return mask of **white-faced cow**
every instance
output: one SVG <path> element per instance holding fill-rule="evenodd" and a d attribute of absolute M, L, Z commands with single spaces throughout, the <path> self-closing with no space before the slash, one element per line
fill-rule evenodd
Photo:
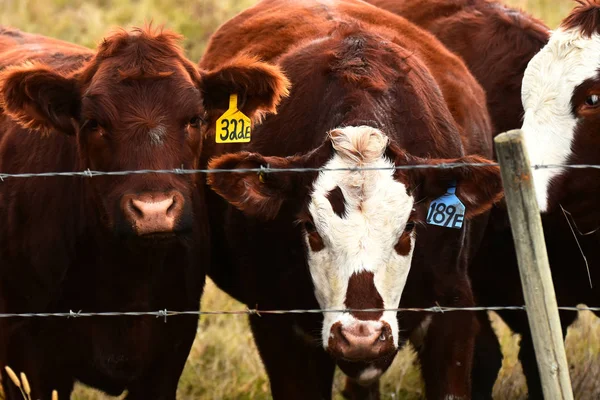
<path fill-rule="evenodd" d="M 522 100 L 525 112 L 522 127 L 531 164 L 595 164 L 599 162 L 596 150 L 599 140 L 595 132 L 600 112 L 600 58 L 595 56 L 600 50 L 600 2 L 581 0 L 581 5 L 574 10 L 551 35 L 548 43 L 530 62 L 525 72 L 522 87 Z M 597 226 L 600 221 L 600 212 L 597 208 L 598 173 L 591 170 L 575 171 L 571 169 L 552 168 L 536 170 L 534 176 L 537 199 L 542 212 L 554 211 L 562 205 L 577 219 L 585 219 L 585 225 Z"/>
<path fill-rule="evenodd" d="M 491 132 L 483 91 L 458 57 L 451 54 L 431 35 L 402 19 L 360 1 L 347 0 L 335 2 L 270 0 L 261 2 L 225 23 L 211 39 L 201 67 L 227 66 L 232 58 L 255 57 L 278 64 L 292 82 L 290 96 L 282 102 L 276 113 L 254 128 L 250 144 L 218 144 L 212 135 L 205 141 L 204 158 L 211 158 L 209 168 L 368 168 L 361 171 L 210 173 L 208 179 L 211 188 L 228 202 L 212 194 L 209 201 L 214 254 L 211 276 L 222 289 L 253 308 L 268 309 L 322 308 L 354 310 L 308 314 L 250 316 L 255 339 L 268 372 L 274 397 L 283 399 L 330 398 L 335 363 L 349 376 L 346 393 L 359 399 L 378 395 L 377 380 L 389 365 L 397 349 L 423 324 L 430 325 L 420 353 L 428 399 L 469 397 L 473 339 L 478 326 L 471 313 L 462 312 L 431 315 L 423 313 L 399 314 L 392 311 L 360 311 L 404 306 L 471 305 L 472 298 L 466 262 L 482 231 L 486 211 L 501 195 L 501 184 L 496 166 L 443 169 L 394 169 L 401 166 L 458 162 L 485 162 L 491 155 Z M 457 229 L 427 224 L 429 205 L 453 190 L 465 205 L 467 213 L 451 218 Z M 228 108 L 226 97 L 219 103 L 223 113 Z M 243 113 L 246 105 L 242 98 L 239 108 Z"/>
<path fill-rule="evenodd" d="M 596 132 L 600 127 L 600 1 L 580 1 L 570 14 L 551 35 L 546 46 L 529 61 L 522 83 L 522 102 L 524 110 L 522 128 L 531 164 L 600 164 L 598 150 L 600 143 Z M 600 190 L 600 174 L 598 170 L 590 169 L 552 168 L 533 170 L 535 190 L 542 215 L 545 239 L 557 298 L 559 306 L 576 306 L 582 303 L 595 307 L 600 300 L 600 250 L 598 194 Z M 512 238 L 506 212 L 500 209 L 495 211 L 473 266 L 472 279 L 480 303 L 486 305 L 506 304 L 511 305 L 524 304 Z M 543 399 L 543 394 L 526 313 L 498 312 L 511 329 L 522 336 L 519 355 L 527 381 L 530 399 Z M 578 315 L 574 312 L 560 311 L 563 334 Z M 508 43 L 506 52 L 512 47 Z"/>

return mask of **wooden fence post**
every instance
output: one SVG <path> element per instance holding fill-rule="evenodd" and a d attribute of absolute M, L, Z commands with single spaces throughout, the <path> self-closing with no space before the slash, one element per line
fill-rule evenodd
<path fill-rule="evenodd" d="M 499 135 L 494 139 L 500 166 L 506 201 L 517 257 L 529 323 L 532 335 L 535 352 L 545 399 L 570 400 L 573 396 L 557 304 L 547 253 L 539 209 L 533 186 L 532 173 L 521 130 L 513 130 Z"/>

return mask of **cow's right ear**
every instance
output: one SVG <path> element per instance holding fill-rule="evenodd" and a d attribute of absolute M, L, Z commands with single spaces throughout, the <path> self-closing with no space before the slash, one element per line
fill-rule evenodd
<path fill-rule="evenodd" d="M 31 65 L 9 68 L 0 75 L 0 105 L 9 116 L 25 127 L 45 133 L 55 130 L 68 134 L 75 134 L 76 130 L 73 120 L 78 118 L 80 107 L 80 94 L 75 80 L 64 76 L 57 73 L 47 66 Z"/>
<path fill-rule="evenodd" d="M 207 174 L 207 181 L 213 190 L 234 206 L 249 215 L 271 220 L 276 217 L 282 205 L 287 198 L 296 197 L 295 193 L 302 186 L 296 182 L 297 174 L 283 172 L 271 173 L 266 173 L 255 171 L 248 172 L 216 172 Z M 244 152 L 230 153 L 211 159 L 207 168 L 212 169 L 257 169 L 268 166 L 272 168 L 284 168 L 301 167 L 301 157 L 266 157 L 256 153 Z"/>
<path fill-rule="evenodd" d="M 205 106 L 208 111 L 223 111 L 227 109 L 230 95 L 237 94 L 239 109 L 246 115 L 254 121 L 258 121 L 265 113 L 275 113 L 277 106 L 283 98 L 289 95 L 290 82 L 278 66 L 260 61 L 254 57 L 241 55 L 220 67 L 202 74 L 200 85 L 203 93 Z"/>

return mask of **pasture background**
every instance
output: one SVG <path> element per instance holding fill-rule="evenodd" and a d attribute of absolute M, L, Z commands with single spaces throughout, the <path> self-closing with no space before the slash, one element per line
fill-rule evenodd
<path fill-rule="evenodd" d="M 255 4 L 255 0 L 12 0 L 0 0 L 0 24 L 59 38 L 93 48 L 113 26 L 139 26 L 150 20 L 176 30 L 185 36 L 184 46 L 190 59 L 198 62 L 212 32 L 223 22 L 248 6 Z M 179 386 L 178 399 L 270 399 L 268 381 L 253 343 L 245 316 L 204 316 L 200 322 L 197 337 Z M 596 382 L 600 374 L 600 365 L 593 365 L 600 353 L 600 328 L 598 319 L 588 312 L 584 312 L 569 331 L 567 337 L 567 350 L 576 399 L 600 399 L 600 390 Z M 524 399 L 526 395 L 521 368 L 517 358 L 519 337 L 512 334 L 492 312 L 495 327 L 500 336 L 505 358 L 500 377 L 495 387 L 495 397 L 499 399 Z M 408 348 L 398 355 L 394 364 L 382 380 L 382 394 L 384 399 L 422 399 L 422 383 L 412 350 Z M 575 3 L 569 0 L 504 0 L 509 4 L 520 7 L 540 18 L 553 28 L 565 17 Z M 220 291 L 209 280 L 202 303 L 203 310 L 238 310 L 244 307 Z M 85 400 L 111 399 L 101 393 L 79 385 L 73 398 Z M 339 393 L 343 385 L 343 377 L 337 373 L 333 397 L 341 399 Z"/>

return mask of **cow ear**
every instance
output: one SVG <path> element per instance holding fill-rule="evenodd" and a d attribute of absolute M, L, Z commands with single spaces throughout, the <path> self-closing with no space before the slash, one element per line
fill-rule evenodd
<path fill-rule="evenodd" d="M 25 127 L 45 133 L 56 130 L 70 135 L 75 134 L 76 130 L 73 120 L 77 120 L 80 108 L 80 94 L 75 80 L 58 74 L 49 67 L 38 65 L 30 65 L 7 69 L 0 77 L 0 105 L 9 116 Z"/>
<path fill-rule="evenodd" d="M 456 182 L 456 195 L 466 208 L 465 218 L 469 219 L 477 216 L 489 210 L 494 204 L 502 199 L 503 191 L 500 170 L 493 162 L 475 154 L 455 159 L 426 159 L 411 157 L 414 164 L 431 164 L 464 163 L 466 166 L 436 169 L 421 169 L 411 170 L 415 189 L 418 197 L 432 201 L 445 194 L 452 183 Z M 475 166 L 467 164 L 481 164 Z"/>
<path fill-rule="evenodd" d="M 255 171 L 249 172 L 217 172 L 208 174 L 207 181 L 213 190 L 234 206 L 249 215 L 260 217 L 266 219 L 272 219 L 276 217 L 284 201 L 299 189 L 295 181 L 296 174 L 283 172 L 267 173 Z M 226 154 L 212 159 L 208 164 L 209 169 L 259 169 L 268 166 L 272 168 L 287 168 L 300 166 L 295 161 L 299 157 L 265 157 L 257 153 L 239 152 Z"/>
<path fill-rule="evenodd" d="M 209 111 L 225 111 L 229 103 L 230 94 L 238 94 L 239 109 L 250 118 L 255 121 L 259 121 L 265 113 L 276 113 L 276 108 L 282 98 L 289 94 L 290 82 L 278 66 L 260 61 L 256 58 L 248 56 L 239 56 L 228 63 L 214 70 L 204 73 L 201 79 L 201 86 L 204 98 L 205 108 Z"/>
<path fill-rule="evenodd" d="M 279 213 L 282 206 L 286 201 L 290 204 L 300 206 L 308 194 L 312 183 L 316 178 L 318 173 L 317 168 L 327 162 L 334 151 L 331 141 L 326 138 L 320 146 L 305 154 L 287 157 L 263 156 L 257 153 L 243 152 L 225 154 L 211 159 L 208 164 L 209 169 L 250 169 L 254 171 L 228 172 L 214 172 L 208 173 L 207 182 L 214 191 L 234 206 L 248 215 L 256 216 L 265 219 L 274 219 Z M 260 172 L 260 167 L 268 167 L 274 170 L 281 169 L 308 169 L 305 171 L 286 171 Z"/>

